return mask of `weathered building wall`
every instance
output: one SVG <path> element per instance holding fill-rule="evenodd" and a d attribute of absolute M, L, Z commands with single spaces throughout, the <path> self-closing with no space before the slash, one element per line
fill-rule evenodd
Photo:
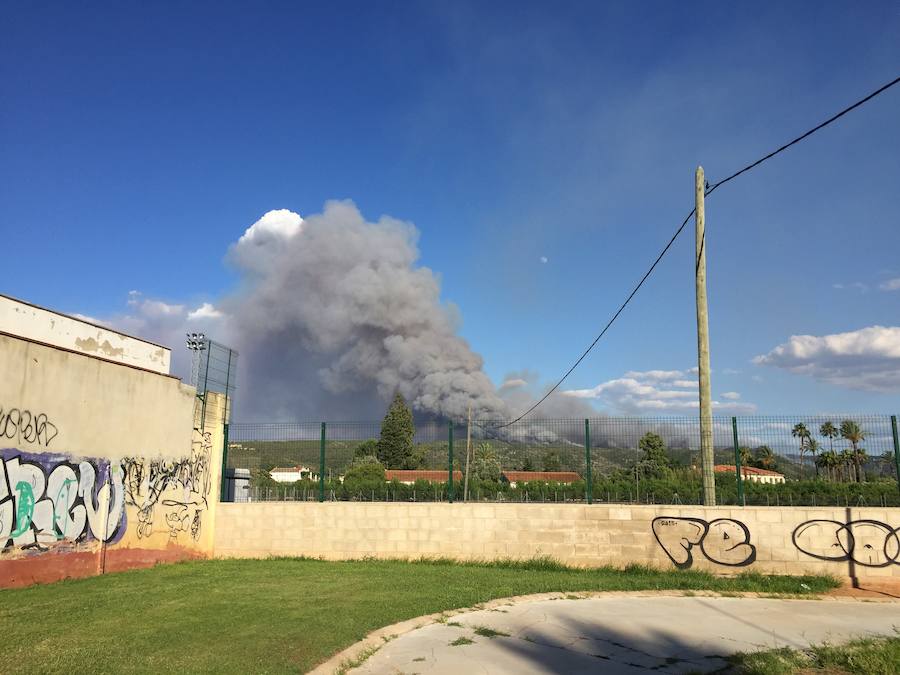
<path fill-rule="evenodd" d="M 0 294 L 0 332 L 90 355 L 110 361 L 136 366 L 164 374 L 170 374 L 170 350 L 165 347 L 63 314 Z"/>
<path fill-rule="evenodd" d="M 265 502 L 219 505 L 214 554 L 227 557 L 256 557 L 272 555 L 303 555 L 330 558 L 447 556 L 460 559 L 523 558 L 547 554 L 571 565 L 585 566 L 641 564 L 669 567 L 704 569 L 719 573 L 736 573 L 747 570 L 774 573 L 823 573 L 861 578 L 900 576 L 900 509 L 844 508 L 622 506 L 618 505 L 326 503 Z"/>
<path fill-rule="evenodd" d="M 201 434 L 194 389 L 170 376 L 7 335 L 0 335 L 0 580 L 0 586 L 12 586 L 92 574 L 208 554 L 211 550 L 221 462 L 222 434 L 221 420 L 209 420 Z"/>

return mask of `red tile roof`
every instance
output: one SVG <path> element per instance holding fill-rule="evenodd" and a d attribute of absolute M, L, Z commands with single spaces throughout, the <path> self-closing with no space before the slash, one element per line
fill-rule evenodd
<path fill-rule="evenodd" d="M 431 482 L 447 482 L 448 471 L 444 470 L 391 470 L 389 469 L 385 471 L 385 478 L 387 481 L 396 480 L 403 482 L 413 482 L 417 480 L 423 480 Z M 454 469 L 453 478 L 454 482 L 463 480 L 462 472 Z"/>
<path fill-rule="evenodd" d="M 544 471 L 505 471 L 501 474 L 507 481 L 512 482 L 546 481 L 550 482 L 571 483 L 581 479 L 580 475 L 574 472 L 558 471 L 560 472 Z"/>
<path fill-rule="evenodd" d="M 754 467 L 741 466 L 742 475 L 778 476 L 784 476 L 779 472 Z M 728 472 L 735 473 L 735 465 L 715 465 L 714 469 L 716 473 Z"/>

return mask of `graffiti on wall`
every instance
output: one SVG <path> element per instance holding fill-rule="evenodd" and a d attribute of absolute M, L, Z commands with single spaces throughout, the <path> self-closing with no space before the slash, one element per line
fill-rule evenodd
<path fill-rule="evenodd" d="M 698 545 L 703 555 L 710 561 L 717 564 L 729 566 L 748 566 L 756 560 L 756 548 L 750 541 L 750 532 L 746 525 L 740 521 L 728 518 L 721 518 L 710 521 L 698 518 L 682 517 L 657 517 L 652 520 L 652 531 L 657 542 L 676 567 L 686 569 L 692 567 L 694 558 L 693 549 Z"/>
<path fill-rule="evenodd" d="M 210 466 L 212 445 L 210 433 L 195 428 L 190 456 L 182 459 L 161 459 L 125 458 L 122 463 L 126 478 L 126 503 L 137 508 L 136 532 L 139 539 L 148 536 L 153 532 L 155 522 L 162 522 L 171 539 L 176 540 L 183 533 L 195 540 L 199 539 L 203 514 L 207 508 L 211 485 Z"/>
<path fill-rule="evenodd" d="M 0 553 L 12 550 L 44 551 L 60 543 L 76 544 L 87 541 L 114 542 L 121 539 L 130 524 L 139 540 L 157 532 L 165 532 L 171 541 L 188 538 L 198 541 L 211 487 L 211 434 L 195 430 L 190 456 L 179 459 L 149 459 L 133 457 L 111 462 L 103 459 L 73 459 L 61 454 L 21 452 L 15 449 L 0 450 Z M 127 507 L 134 507 L 135 518 L 129 523 Z"/>
<path fill-rule="evenodd" d="M 81 541 L 89 536 L 100 541 L 112 541 L 121 533 L 124 522 L 124 494 L 122 468 L 101 460 L 87 460 L 73 462 L 60 455 L 38 455 L 5 450 L 0 452 L 0 551 L 12 546 L 24 549 L 43 549 L 62 540 Z"/>
<path fill-rule="evenodd" d="M 868 519 L 852 520 L 844 524 L 837 520 L 808 520 L 800 525 L 792 532 L 792 541 L 796 548 L 805 554 L 820 560 L 837 562 L 848 561 L 867 567 L 886 567 L 893 564 L 900 564 L 900 527 L 895 528 L 884 522 Z"/>
<path fill-rule="evenodd" d="M 14 407 L 6 408 L 0 406 L 0 439 L 10 439 L 19 444 L 23 441 L 47 447 L 59 433 L 57 428 L 44 413 L 35 413 L 29 410 Z"/>

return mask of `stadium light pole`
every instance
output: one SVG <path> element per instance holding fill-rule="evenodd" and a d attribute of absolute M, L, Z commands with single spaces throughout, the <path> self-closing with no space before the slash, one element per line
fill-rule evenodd
<path fill-rule="evenodd" d="M 714 471 L 714 460 L 711 403 L 710 359 L 709 346 L 706 271 L 705 218 L 704 201 L 706 184 L 703 167 L 698 165 L 695 176 L 695 236 L 696 240 L 695 275 L 696 305 L 698 348 L 699 401 L 700 417 L 700 451 L 704 506 L 716 506 Z"/>

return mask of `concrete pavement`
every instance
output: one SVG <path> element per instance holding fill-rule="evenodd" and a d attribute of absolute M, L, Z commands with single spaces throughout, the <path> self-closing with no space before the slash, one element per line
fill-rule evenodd
<path fill-rule="evenodd" d="M 350 671 L 353 675 L 495 673 L 613 673 L 617 674 L 713 672 L 727 665 L 722 657 L 737 652 L 783 647 L 802 648 L 815 643 L 845 641 L 858 636 L 893 634 L 895 625 L 900 630 L 900 603 L 838 600 L 797 600 L 713 597 L 617 596 L 514 601 L 487 609 L 445 615 L 443 622 L 426 625 L 387 642 L 359 667 Z"/>

